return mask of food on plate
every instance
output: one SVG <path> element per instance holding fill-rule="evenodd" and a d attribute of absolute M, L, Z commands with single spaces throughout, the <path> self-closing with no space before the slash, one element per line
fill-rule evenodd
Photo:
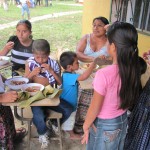
<path fill-rule="evenodd" d="M 45 72 L 45 68 L 43 67 L 41 67 L 41 69 L 40 73 L 44 73 Z"/>
<path fill-rule="evenodd" d="M 90 63 L 85 63 L 81 65 L 81 68 L 87 69 L 90 65 Z"/>
<path fill-rule="evenodd" d="M 11 83 L 11 85 L 21 85 L 27 83 L 24 81 L 18 81 L 12 80 Z"/>
<path fill-rule="evenodd" d="M 29 87 L 25 89 L 25 91 L 30 92 L 35 92 L 40 91 L 40 88 L 42 87 L 36 86 L 31 86 L 33 87 Z"/>

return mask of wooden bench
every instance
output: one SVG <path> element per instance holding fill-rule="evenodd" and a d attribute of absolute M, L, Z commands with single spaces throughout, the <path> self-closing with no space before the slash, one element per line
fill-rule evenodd
<path fill-rule="evenodd" d="M 60 144 L 60 150 L 62 150 L 62 137 L 61 132 L 60 119 L 62 118 L 62 114 L 54 111 L 53 110 L 49 110 L 48 114 L 49 112 L 49 116 L 47 117 L 47 121 L 50 119 L 56 119 L 57 120 L 58 128 L 58 136 L 56 137 L 50 138 L 53 140 L 59 140 Z"/>
<path fill-rule="evenodd" d="M 21 114 L 25 117 L 30 118 L 27 122 L 28 122 L 28 131 L 29 137 L 28 135 L 28 140 L 29 142 L 32 137 L 34 138 L 37 138 L 38 136 L 38 132 L 37 134 L 36 128 L 32 123 L 32 121 L 33 115 L 30 107 L 26 108 L 21 110 L 23 111 L 22 113 L 24 114 Z M 53 137 L 49 139 L 52 140 L 59 140 L 60 144 L 60 150 L 61 150 L 63 149 L 62 144 L 62 136 L 61 132 L 60 119 L 62 118 L 62 114 L 60 113 L 54 112 L 56 111 L 49 110 L 48 112 L 49 114 L 47 118 L 47 122 L 49 119 L 55 119 L 57 120 L 58 128 L 58 135 L 57 137 Z M 27 147 L 30 147 L 30 143 L 28 143 L 29 146 Z"/>

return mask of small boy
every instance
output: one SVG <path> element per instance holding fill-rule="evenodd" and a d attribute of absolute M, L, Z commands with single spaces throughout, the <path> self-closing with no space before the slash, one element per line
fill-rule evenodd
<path fill-rule="evenodd" d="M 69 132 L 71 140 L 72 139 L 78 139 L 82 137 L 78 134 L 75 134 L 73 131 L 73 129 L 75 121 L 76 110 L 77 106 L 78 92 L 78 85 L 79 85 L 78 81 L 82 81 L 88 78 L 92 72 L 95 67 L 95 60 L 94 62 L 90 64 L 89 68 L 82 74 L 76 74 L 75 71 L 79 69 L 79 64 L 78 59 L 76 53 L 69 51 L 61 54 L 60 59 L 60 64 L 63 68 L 65 70 L 62 75 L 62 88 L 63 90 L 61 96 L 60 94 L 60 99 L 61 99 L 69 103 L 73 106 L 74 110 L 70 116 L 62 125 L 62 129 Z"/>
<path fill-rule="evenodd" d="M 25 66 L 25 77 L 29 78 L 30 80 L 31 81 L 35 83 L 39 83 L 45 86 L 49 85 L 54 86 L 55 84 L 60 85 L 61 85 L 61 81 L 60 70 L 59 64 L 54 60 L 50 58 L 50 45 L 47 40 L 43 39 L 38 39 L 34 41 L 32 47 L 33 57 L 30 57 L 27 61 L 26 65 Z M 35 125 L 37 129 L 38 135 L 39 133 L 39 141 L 42 145 L 41 148 L 47 148 L 49 143 L 48 136 L 50 135 L 48 127 L 46 126 L 46 122 L 45 118 L 47 117 L 46 111 L 49 109 L 51 109 L 50 107 L 38 106 L 34 106 L 32 107 L 31 107 L 33 115 L 33 122 Z"/>

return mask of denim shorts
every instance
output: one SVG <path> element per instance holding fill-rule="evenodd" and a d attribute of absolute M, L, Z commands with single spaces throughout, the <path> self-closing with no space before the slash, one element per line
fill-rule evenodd
<path fill-rule="evenodd" d="M 30 12 L 27 4 L 22 4 L 22 17 L 24 15 L 25 11 L 26 11 L 29 16 Z"/>
<path fill-rule="evenodd" d="M 124 113 L 124 114 L 120 116 L 113 119 L 103 119 L 97 118 L 94 122 L 95 128 L 96 126 L 96 131 L 91 127 L 87 146 L 86 150 L 123 150 L 124 142 L 126 134 L 127 128 L 127 113 Z"/>

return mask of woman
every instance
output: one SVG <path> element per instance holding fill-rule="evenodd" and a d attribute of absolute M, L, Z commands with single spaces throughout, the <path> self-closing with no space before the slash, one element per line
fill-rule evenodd
<path fill-rule="evenodd" d="M 12 69 L 12 75 L 18 75 L 16 71 L 21 70 L 24 72 L 25 66 L 25 62 L 28 58 L 32 56 L 32 42 L 33 44 L 32 35 L 32 27 L 31 23 L 27 20 L 22 20 L 18 22 L 16 26 L 16 36 L 11 36 L 8 41 L 6 45 L 4 47 L 2 51 L 0 51 L 0 55 L 5 56 L 3 55 L 7 55 L 11 50 L 11 60 L 13 64 Z"/>
<path fill-rule="evenodd" d="M 141 80 L 143 88 L 144 87 L 140 96 L 137 101 L 137 102 L 130 115 L 129 118 L 128 128 L 124 146 L 124 150 L 128 149 L 129 150 L 134 150 L 132 149 L 141 150 L 149 150 L 150 148 L 150 131 L 149 133 L 150 127 L 150 108 L 149 110 L 150 104 L 150 69 L 148 64 L 147 66 L 143 59 L 142 67 L 143 71 L 142 73 L 143 73 Z M 146 55 L 148 54 L 149 56 L 149 51 L 148 53 L 146 52 L 144 56 L 143 56 L 145 60 L 146 58 L 147 63 L 149 62 L 147 59 Z"/>
<path fill-rule="evenodd" d="M 107 49 L 106 45 L 107 41 L 105 26 L 105 25 L 109 24 L 108 20 L 104 17 L 98 17 L 93 19 L 93 33 L 89 34 L 87 34 L 84 36 L 82 38 L 79 42 L 77 46 L 77 48 L 76 52 L 78 57 L 80 61 L 85 62 L 91 62 L 93 61 L 95 57 L 102 56 L 107 56 Z"/>
<path fill-rule="evenodd" d="M 98 149 L 107 150 L 123 150 L 127 127 L 127 109 L 132 108 L 140 94 L 140 69 L 137 44 L 138 34 L 134 26 L 128 23 L 118 22 L 110 26 L 107 33 L 109 43 L 108 46 L 108 51 L 110 55 L 113 59 L 113 64 L 101 69 L 97 71 L 93 82 L 94 92 L 92 100 L 86 116 L 85 122 L 83 126 L 84 132 L 82 143 L 87 142 L 87 150 L 100 150 Z"/>
<path fill-rule="evenodd" d="M 0 149 L 5 150 L 14 150 L 14 144 L 21 141 L 25 136 L 27 133 L 25 128 L 20 128 L 16 130 L 15 131 L 15 127 L 13 115 L 10 107 L 8 106 L 4 106 L 0 104 Z M 11 91 L 4 93 L 4 86 L 3 81 L 5 80 L 0 74 L 0 103 L 10 102 L 14 102 L 17 99 L 18 95 L 16 91 Z"/>
<path fill-rule="evenodd" d="M 93 19 L 93 33 L 89 34 L 87 34 L 84 36 L 82 38 L 78 43 L 76 52 L 78 57 L 80 61 L 85 62 L 91 62 L 95 59 L 94 58 L 101 56 L 99 57 L 104 57 L 108 56 L 106 42 L 107 44 L 106 30 L 104 27 L 109 24 L 108 20 L 104 17 L 98 17 Z M 79 99 L 75 125 L 74 131 L 77 133 L 83 133 L 83 128 L 82 128 L 89 104 L 90 104 L 93 93 L 93 89 L 88 89 L 84 90 L 81 90 L 80 93 Z M 106 62 L 107 61 L 103 62 L 100 64 L 104 63 L 105 64 L 110 63 L 110 61 Z"/>

